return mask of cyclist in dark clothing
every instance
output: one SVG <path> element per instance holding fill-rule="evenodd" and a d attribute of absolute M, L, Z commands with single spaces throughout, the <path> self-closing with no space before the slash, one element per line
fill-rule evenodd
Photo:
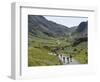
<path fill-rule="evenodd" d="M 63 61 L 65 64 L 65 57 L 63 57 Z"/>
<path fill-rule="evenodd" d="M 67 62 L 69 65 L 69 57 L 67 57 Z"/>
<path fill-rule="evenodd" d="M 70 55 L 70 62 L 72 62 L 72 55 Z"/>

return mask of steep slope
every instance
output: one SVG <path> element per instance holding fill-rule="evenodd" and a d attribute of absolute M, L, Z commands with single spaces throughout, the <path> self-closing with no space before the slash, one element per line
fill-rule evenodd
<path fill-rule="evenodd" d="M 88 22 L 81 22 L 78 26 L 76 30 L 72 33 L 72 36 L 75 38 L 82 38 L 87 37 L 88 33 Z"/>
<path fill-rule="evenodd" d="M 79 26 L 72 26 L 74 27 L 70 27 L 70 31 L 71 33 L 75 32 L 78 27 Z"/>
<path fill-rule="evenodd" d="M 44 35 L 54 37 L 59 37 L 57 36 L 61 37 L 59 36 L 65 36 L 69 34 L 70 30 L 69 28 L 63 25 L 61 25 L 51 21 L 49 21 L 45 18 L 44 17 L 39 15 L 40 16 L 34 15 L 28 15 L 28 30 L 29 34 L 30 34 L 34 36 L 39 36 Z"/>
<path fill-rule="evenodd" d="M 87 42 L 88 38 L 87 34 L 88 36 L 88 22 L 81 22 L 77 28 L 72 34 L 72 35 L 74 39 L 73 44 L 73 46 L 75 46 L 81 43 L 82 42 Z"/>
<path fill-rule="evenodd" d="M 88 29 L 87 26 L 88 28 L 88 22 L 82 22 L 82 24 L 81 22 L 76 30 L 79 34 L 80 32 L 81 37 L 87 37 L 87 33 Z"/>

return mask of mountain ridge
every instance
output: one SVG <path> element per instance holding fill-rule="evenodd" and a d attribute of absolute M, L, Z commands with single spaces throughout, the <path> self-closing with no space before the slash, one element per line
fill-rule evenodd
<path fill-rule="evenodd" d="M 76 38 L 77 37 L 83 37 L 83 34 L 85 38 L 87 35 L 87 29 L 88 21 L 84 22 L 86 21 L 82 21 L 78 26 L 74 26 L 71 28 L 67 28 L 69 27 L 59 24 L 58 24 L 55 22 L 48 20 L 44 17 L 40 15 L 28 15 L 28 30 L 29 34 L 31 34 L 33 36 L 42 36 L 40 35 L 46 36 L 44 35 L 51 37 L 61 37 L 59 36 L 64 37 L 69 36 L 70 33 L 71 35 L 72 36 Z"/>

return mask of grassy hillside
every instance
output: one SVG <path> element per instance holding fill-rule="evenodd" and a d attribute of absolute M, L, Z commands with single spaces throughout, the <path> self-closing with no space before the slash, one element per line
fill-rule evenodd
<path fill-rule="evenodd" d="M 81 63 L 81 64 L 85 64 L 88 63 L 87 47 L 87 42 L 85 41 L 86 42 L 81 42 L 78 44 L 74 46 L 72 46 L 72 42 L 69 40 L 67 39 L 69 38 L 54 38 L 50 37 L 46 39 L 42 38 L 34 37 L 29 36 L 29 42 L 28 46 L 29 44 L 28 51 L 28 66 L 45 66 L 49 65 L 47 66 L 52 65 L 62 65 L 62 63 L 57 56 L 48 54 L 49 53 L 56 49 L 58 49 L 57 52 L 65 55 L 66 56 L 72 55 L 74 59 L 75 59 Z"/>
<path fill-rule="evenodd" d="M 87 64 L 88 62 L 88 53 L 87 49 L 88 51 L 87 46 L 87 42 L 82 42 L 77 45 L 75 46 L 69 46 L 65 48 L 65 49 L 61 51 L 62 54 L 63 52 L 65 56 L 67 56 L 72 55 L 74 59 L 75 59 L 81 63 L 82 64 Z"/>
<path fill-rule="evenodd" d="M 79 60 L 81 64 L 85 64 L 88 63 L 88 57 L 87 46 L 87 42 L 84 42 L 80 43 L 80 44 L 76 46 L 76 54 L 74 58 L 78 60 L 78 62 Z"/>
<path fill-rule="evenodd" d="M 29 47 L 28 51 L 29 53 L 28 62 L 28 66 L 39 66 L 52 65 L 60 65 L 61 63 L 57 57 L 53 55 L 49 55 L 47 50 L 43 49 L 36 48 L 32 47 Z"/>
<path fill-rule="evenodd" d="M 52 38 L 48 39 L 45 39 L 45 40 L 41 38 L 34 37 L 34 40 L 33 38 L 29 38 L 29 42 L 28 53 L 28 66 L 39 66 L 54 65 L 61 65 L 62 64 L 59 60 L 57 56 L 53 55 L 49 55 L 48 53 L 50 53 L 53 48 L 57 47 L 56 41 L 57 40 Z"/>

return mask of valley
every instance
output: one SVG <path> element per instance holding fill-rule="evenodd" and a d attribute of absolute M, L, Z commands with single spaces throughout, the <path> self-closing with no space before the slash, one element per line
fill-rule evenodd
<path fill-rule="evenodd" d="M 80 23 L 80 25 L 72 29 L 71 27 L 71 29 L 62 25 L 47 20 L 41 16 L 36 16 L 32 15 L 30 16 L 29 14 L 28 23 L 28 42 L 28 66 L 44 66 L 61 65 L 65 65 L 64 61 L 61 61 L 59 58 L 61 55 L 66 58 L 72 56 L 72 62 L 68 63 L 65 64 L 67 65 L 72 64 L 87 64 L 88 62 L 88 54 L 87 50 L 88 50 L 87 44 L 88 46 L 87 27 L 87 22 L 84 22 Z M 51 53 L 55 55 L 51 55 L 48 53 Z M 82 26 L 82 31 L 81 29 Z M 83 29 L 84 28 L 86 29 Z M 66 61 L 67 62 L 67 59 Z"/>

